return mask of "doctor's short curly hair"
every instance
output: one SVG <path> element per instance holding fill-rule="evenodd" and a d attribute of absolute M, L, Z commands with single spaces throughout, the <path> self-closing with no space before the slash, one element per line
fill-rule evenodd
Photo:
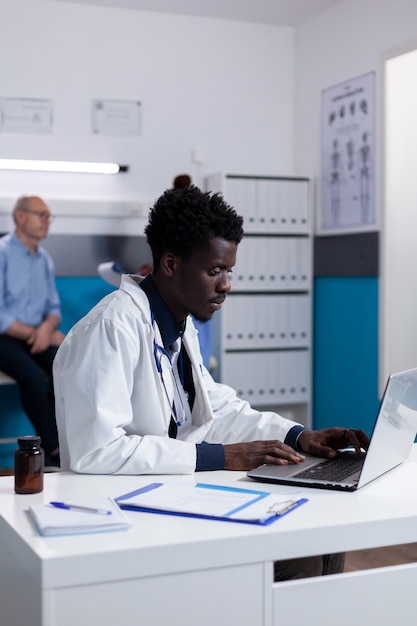
<path fill-rule="evenodd" d="M 154 269 L 158 269 L 162 255 L 168 250 L 184 260 L 188 259 L 194 251 L 208 246 L 211 239 L 217 237 L 239 244 L 243 235 L 243 218 L 237 214 L 235 210 L 225 202 L 222 195 L 218 193 L 203 192 L 197 186 L 191 186 L 187 188 L 167 190 L 155 203 L 150 210 L 148 223 L 145 229 L 145 233 L 152 252 Z"/>

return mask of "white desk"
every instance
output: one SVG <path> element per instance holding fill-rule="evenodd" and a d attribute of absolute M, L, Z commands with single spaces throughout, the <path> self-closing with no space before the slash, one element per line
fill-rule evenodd
<path fill-rule="evenodd" d="M 353 494 L 304 489 L 309 502 L 268 527 L 132 512 L 127 513 L 134 523 L 133 529 L 114 533 L 43 538 L 35 531 L 26 513 L 29 503 L 63 500 L 92 494 L 117 496 L 152 481 L 153 477 L 96 476 L 65 474 L 46 474 L 44 492 L 33 496 L 14 495 L 12 477 L 0 478 L 0 623 L 4 626 L 21 626 L 28 623 L 38 626 L 96 626 L 140 624 L 146 626 L 231 625 L 270 626 L 280 624 L 291 626 L 304 622 L 320 625 L 370 624 L 410 626 L 416 622 L 415 590 L 417 586 L 417 564 L 407 565 L 273 584 L 273 561 L 279 559 L 413 542 L 417 541 L 417 445 L 409 461 L 382 478 Z M 272 491 L 289 492 L 288 488 L 251 482 L 242 473 L 209 472 L 197 475 L 199 480 L 219 484 L 243 484 Z M 183 476 L 180 480 L 193 481 L 195 476 Z M 179 480 L 176 475 L 161 480 Z"/>

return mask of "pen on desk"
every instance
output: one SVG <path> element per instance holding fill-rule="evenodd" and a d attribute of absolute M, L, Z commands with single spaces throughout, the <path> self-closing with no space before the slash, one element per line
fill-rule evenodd
<path fill-rule="evenodd" d="M 74 510 L 83 512 L 96 514 L 103 515 L 110 515 L 113 511 L 103 509 L 99 509 L 90 507 L 62 502 L 51 501 L 49 504 L 56 508 L 64 509 L 69 510 Z"/>

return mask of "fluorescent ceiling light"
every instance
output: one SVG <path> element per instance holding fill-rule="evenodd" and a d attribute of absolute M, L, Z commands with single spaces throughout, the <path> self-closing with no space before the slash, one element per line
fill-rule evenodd
<path fill-rule="evenodd" d="M 114 174 L 128 171 L 128 167 L 114 163 L 75 162 L 69 161 L 53 161 L 35 160 L 13 159 L 0 159 L 0 169 L 35 171 L 61 172 L 78 173 Z"/>

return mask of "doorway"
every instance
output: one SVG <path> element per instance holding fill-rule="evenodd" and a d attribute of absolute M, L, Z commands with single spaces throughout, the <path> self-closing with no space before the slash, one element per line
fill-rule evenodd
<path fill-rule="evenodd" d="M 417 367 L 417 159 L 417 50 L 414 49 L 389 59 L 385 63 L 384 174 L 384 187 L 385 209 L 382 221 L 381 242 L 380 355 L 380 387 L 384 385 L 389 373 Z"/>

